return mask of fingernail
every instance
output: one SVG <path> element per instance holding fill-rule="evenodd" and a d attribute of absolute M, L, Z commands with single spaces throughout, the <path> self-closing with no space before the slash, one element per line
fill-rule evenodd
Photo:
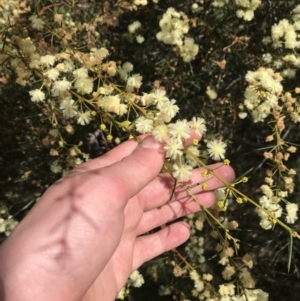
<path fill-rule="evenodd" d="M 158 150 L 163 150 L 163 145 L 155 140 L 152 136 L 147 136 L 146 138 L 142 140 L 138 147 L 141 148 L 148 148 Z"/>

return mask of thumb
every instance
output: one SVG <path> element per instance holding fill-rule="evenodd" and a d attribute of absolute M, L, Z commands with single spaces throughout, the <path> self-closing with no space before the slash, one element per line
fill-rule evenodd
<path fill-rule="evenodd" d="M 105 168 L 102 168 L 106 183 L 112 183 L 115 189 L 111 192 L 118 200 L 123 199 L 127 200 L 134 196 L 155 178 L 161 170 L 164 162 L 165 153 L 163 147 L 163 145 L 154 140 L 153 136 L 148 136 L 139 143 L 137 147 L 132 153 L 121 160 Z"/>

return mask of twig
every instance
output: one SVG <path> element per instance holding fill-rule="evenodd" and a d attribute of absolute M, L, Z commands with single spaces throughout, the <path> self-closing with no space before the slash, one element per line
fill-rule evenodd
<path fill-rule="evenodd" d="M 43 7 L 43 9 L 39 12 L 36 14 L 39 16 L 43 15 L 46 11 L 54 7 L 58 7 L 59 6 L 67 4 L 64 2 L 59 2 L 61 3 L 56 3 Z"/>

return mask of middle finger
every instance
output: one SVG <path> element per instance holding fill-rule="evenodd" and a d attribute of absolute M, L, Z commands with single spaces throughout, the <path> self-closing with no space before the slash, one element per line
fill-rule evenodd
<path fill-rule="evenodd" d="M 139 192 L 137 196 L 140 203 L 143 208 L 144 212 L 151 210 L 155 208 L 160 207 L 170 201 L 176 201 L 177 201 L 190 195 L 181 185 L 177 185 L 174 190 L 174 179 L 167 173 L 158 175 L 149 185 Z M 212 191 L 216 189 L 224 186 L 223 182 L 216 178 L 211 175 L 207 177 L 203 177 L 202 174 L 207 169 L 203 168 L 197 168 L 192 171 L 193 175 L 190 181 L 185 185 L 190 186 L 196 185 L 190 189 L 190 194 L 197 194 L 203 191 L 202 184 L 194 185 L 206 181 L 207 183 L 207 187 L 206 191 Z M 218 175 L 218 176 L 228 182 L 233 180 L 235 176 L 233 169 L 229 166 L 225 166 L 219 163 L 208 166 Z M 170 200 L 173 190 L 174 192 L 171 200 Z"/>

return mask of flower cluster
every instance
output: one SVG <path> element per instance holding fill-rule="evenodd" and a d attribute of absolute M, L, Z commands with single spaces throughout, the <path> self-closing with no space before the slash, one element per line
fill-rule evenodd
<path fill-rule="evenodd" d="M 209 98 L 209 99 L 213 100 L 217 98 L 217 92 L 212 87 L 208 86 L 207 87 L 206 94 Z"/>
<path fill-rule="evenodd" d="M 254 17 L 254 13 L 257 8 L 261 5 L 261 0 L 234 0 L 234 9 L 238 9 L 236 11 L 236 16 L 248 22 L 252 20 Z M 230 1 L 228 0 L 213 0 L 212 5 L 213 7 L 218 8 L 222 8 L 226 5 L 230 6 Z"/>
<path fill-rule="evenodd" d="M 144 94 L 142 98 L 149 104 L 154 104 L 158 110 L 155 116 L 152 110 L 151 114 L 152 116 L 147 117 L 143 116 L 139 117 L 135 123 L 136 130 L 142 134 L 151 132 L 153 136 L 156 140 L 165 144 L 164 148 L 166 152 L 166 157 L 171 159 L 174 163 L 171 167 L 173 171 L 172 173 L 174 177 L 181 182 L 186 182 L 191 178 L 192 174 L 191 169 L 197 165 L 196 159 L 200 153 L 196 146 L 192 146 L 188 147 L 188 152 L 184 153 L 185 147 L 185 141 L 189 139 L 191 131 L 194 131 L 200 137 L 206 130 L 205 121 L 201 118 L 194 118 L 189 122 L 186 120 L 179 120 L 174 123 L 164 124 L 171 120 L 178 111 L 178 107 L 175 104 L 175 100 L 169 100 L 166 96 L 164 91 L 158 90 L 150 94 Z"/>
<path fill-rule="evenodd" d="M 289 68 L 283 69 L 280 74 L 269 68 L 261 68 L 255 72 L 247 72 L 246 79 L 250 85 L 246 88 L 244 105 L 252 112 L 252 116 L 255 122 L 262 121 L 271 114 L 273 118 L 273 122 L 274 126 L 272 134 L 266 137 L 266 142 L 275 142 L 275 146 L 269 151 L 264 152 L 265 160 L 270 160 L 272 168 L 266 170 L 265 184 L 260 187 L 264 195 L 259 200 L 260 207 L 258 213 L 261 219 L 260 224 L 263 229 L 272 229 L 277 222 L 277 219 L 284 217 L 286 222 L 292 224 L 297 220 L 298 205 L 287 202 L 288 195 L 293 193 L 295 185 L 294 182 L 295 170 L 287 166 L 290 155 L 298 151 L 296 147 L 287 143 L 281 138 L 281 134 L 285 128 L 287 116 L 295 123 L 300 122 L 299 109 L 299 103 L 296 95 L 300 92 L 300 89 L 296 88 L 293 92 L 283 92 L 282 80 L 295 77 L 296 70 Z M 300 5 L 293 10 L 292 20 L 296 23 L 293 24 L 285 19 L 272 26 L 272 35 L 263 41 L 266 45 L 272 43 L 275 49 L 283 47 L 288 50 L 298 48 L 297 33 L 299 22 L 299 17 Z M 289 65 L 293 67 L 299 68 L 300 61 L 293 52 L 279 56 L 274 60 L 271 53 L 267 53 L 263 55 L 263 60 L 275 69 L 280 70 L 285 65 Z"/>
<path fill-rule="evenodd" d="M 214 0 L 212 3 L 213 6 L 216 7 L 224 7 L 224 5 L 228 4 L 229 0 Z"/>
<path fill-rule="evenodd" d="M 18 220 L 17 222 L 12 216 L 5 214 L 6 213 L 5 210 L 1 210 L 0 215 L 0 233 L 4 233 L 6 235 L 4 236 L 9 236 L 11 233 L 15 228 L 18 224 Z M 3 217 L 5 218 L 2 218 Z"/>
<path fill-rule="evenodd" d="M 260 189 L 263 193 L 263 196 L 259 198 L 259 202 L 262 208 L 257 211 L 261 219 L 260 223 L 261 227 L 267 230 L 272 228 L 276 223 L 276 219 L 285 216 L 286 223 L 293 224 L 297 220 L 298 204 L 291 203 L 286 201 L 289 194 L 293 192 L 294 188 L 294 184 L 293 175 L 295 175 L 295 171 L 293 169 L 289 169 L 286 173 L 286 177 L 283 170 L 282 175 L 282 181 L 284 186 L 286 190 L 282 190 L 278 189 L 274 190 L 271 187 L 274 181 L 273 179 L 274 175 L 269 169 L 267 172 L 267 176 L 265 179 L 266 184 L 262 185 Z M 285 202 L 285 206 L 286 212 L 284 212 L 283 206 Z M 284 165 L 280 164 L 281 170 Z M 281 155 L 277 155 L 278 158 Z"/>
<path fill-rule="evenodd" d="M 173 8 L 169 8 L 163 16 L 159 23 L 161 30 L 162 31 L 158 32 L 156 36 L 158 40 L 164 42 L 165 44 L 172 45 L 182 45 L 183 41 L 182 40 L 183 36 L 188 33 L 189 29 L 188 19 L 186 15 L 182 12 L 178 12 Z"/>
<path fill-rule="evenodd" d="M 126 81 L 130 73 L 133 69 L 133 65 L 129 62 L 125 62 L 124 64 L 123 62 L 123 65 L 118 67 L 117 70 L 118 73 L 120 77 L 123 81 Z"/>
<path fill-rule="evenodd" d="M 200 274 L 195 269 L 191 270 L 189 275 L 194 284 L 191 294 L 199 299 L 208 301 L 213 300 L 223 301 L 252 300 L 259 301 L 261 300 L 268 301 L 268 294 L 259 289 L 255 289 L 255 282 L 250 272 L 253 267 L 253 259 L 251 255 L 247 254 L 238 258 L 234 258 L 235 251 L 227 242 L 224 246 L 221 242 L 216 245 L 216 250 L 219 254 L 219 264 L 223 266 L 222 277 L 226 282 L 219 285 L 218 296 L 209 289 L 214 276 L 207 274 Z M 193 235 L 185 248 L 188 257 L 200 270 L 204 270 L 207 263 L 205 256 L 204 240 L 197 231 L 203 231 L 203 223 L 205 220 L 205 215 L 202 211 L 198 213 L 187 216 L 186 220 L 193 230 Z M 226 227 L 237 229 L 238 225 L 235 221 L 228 222 L 225 218 L 222 223 Z M 213 238 L 218 238 L 218 228 L 210 233 Z M 224 190 L 223 188 L 218 194 L 217 199 L 225 197 Z M 241 294 L 239 287 L 241 286 L 245 288 Z M 239 279 L 239 284 L 233 280 L 237 278 Z M 218 217 L 218 221 L 223 218 Z M 239 248 L 238 243 L 235 248 Z"/>
<path fill-rule="evenodd" d="M 195 58 L 195 57 L 198 53 L 199 49 L 199 45 L 195 44 L 194 39 L 192 38 L 185 38 L 183 44 L 179 46 L 180 54 L 184 61 L 185 62 L 189 62 Z"/>
<path fill-rule="evenodd" d="M 193 236 L 192 236 L 188 244 L 186 245 L 185 250 L 188 255 L 188 259 L 189 258 L 194 262 L 198 264 L 203 264 L 205 261 L 206 260 L 204 256 L 203 257 L 204 251 L 204 238 L 202 237 L 198 237 L 195 235 Z M 189 220 L 190 224 L 193 225 L 191 222 L 193 221 L 190 216 Z"/>
<path fill-rule="evenodd" d="M 169 99 L 163 89 L 157 89 L 151 93 L 144 93 L 142 97 L 134 93 L 140 89 L 143 77 L 139 74 L 130 74 L 134 67 L 128 61 L 118 68 L 114 62 L 104 62 L 109 53 L 105 48 L 93 48 L 89 54 L 73 53 L 79 59 L 73 63 L 71 59 L 72 50 L 54 55 L 49 54 L 40 56 L 34 55 L 35 59 L 40 58 L 35 67 L 41 72 L 43 81 L 41 87 L 30 91 L 29 93 L 33 102 L 44 102 L 47 94 L 51 96 L 51 101 L 61 112 L 65 119 L 75 119 L 78 124 L 85 125 L 90 123 L 94 115 L 98 112 L 113 114 L 112 116 L 124 116 L 128 111 L 130 106 L 134 106 L 144 113 L 137 117 L 133 124 L 137 132 L 143 134 L 151 132 L 156 140 L 165 143 L 166 157 L 174 159 L 173 170 L 173 176 L 181 182 L 188 181 L 192 175 L 191 170 L 196 164 L 195 157 L 199 155 L 199 151 L 194 147 L 189 148 L 192 154 L 186 156 L 186 160 L 181 157 L 185 148 L 184 143 L 190 136 L 191 129 L 198 135 L 202 135 L 207 130 L 203 118 L 193 118 L 191 122 L 184 120 L 179 120 L 174 123 L 169 123 L 179 110 L 175 99 Z M 121 93 L 115 85 L 111 83 L 94 88 L 97 80 L 96 72 L 106 72 L 110 77 L 118 74 L 122 80 L 126 81 L 125 93 Z M 54 162 L 51 169 L 54 173 L 62 170 L 59 164 Z M 222 158 L 223 155 L 216 155 L 216 151 L 212 150 L 215 159 Z M 128 126 L 132 123 L 128 121 Z"/>
<path fill-rule="evenodd" d="M 261 0 L 235 0 L 235 4 L 238 8 L 238 9 L 236 13 L 237 17 L 242 18 L 246 21 L 250 21 L 253 19 L 254 15 L 254 11 L 260 6 L 261 2 Z"/>
<path fill-rule="evenodd" d="M 205 289 L 205 284 L 202 280 L 199 274 L 194 270 L 190 272 L 190 279 L 193 280 L 194 284 L 194 287 L 192 291 L 192 295 L 195 297 L 197 297 L 201 295 L 205 295 L 209 294 L 210 296 L 210 292 L 208 291 L 204 291 L 203 293 L 204 287 Z"/>
<path fill-rule="evenodd" d="M 129 25 L 128 28 L 129 33 L 133 34 L 141 27 L 141 23 L 139 21 L 135 21 Z"/>
<path fill-rule="evenodd" d="M 130 275 L 129 280 L 130 285 L 132 285 L 134 287 L 139 287 L 143 285 L 144 283 L 144 279 L 141 273 L 140 274 L 138 270 L 136 270 Z"/>
<path fill-rule="evenodd" d="M 299 207 L 298 204 L 292 203 L 287 203 L 286 206 L 286 213 L 287 211 L 286 219 L 287 223 L 293 224 L 298 218 L 298 211 Z"/>
<path fill-rule="evenodd" d="M 266 46 L 270 46 L 274 49 L 274 53 L 267 53 L 263 55 L 263 60 L 271 67 L 275 70 L 281 71 L 281 75 L 286 79 L 292 79 L 296 77 L 296 72 L 300 67 L 300 60 L 298 56 L 295 52 L 295 50 L 300 48 L 299 32 L 300 28 L 300 4 L 294 9 L 292 11 L 292 15 L 290 20 L 286 19 L 281 19 L 278 23 L 273 25 L 271 31 L 271 35 L 264 37 L 263 42 Z M 282 49 L 286 49 L 285 50 L 284 54 L 281 53 Z"/>
<path fill-rule="evenodd" d="M 144 279 L 142 274 L 137 270 L 136 270 L 132 272 L 128 280 L 127 285 L 123 287 L 121 291 L 118 293 L 117 298 L 117 299 L 124 300 L 125 298 L 129 293 L 129 286 L 136 287 L 141 287 L 144 283 Z"/>
<path fill-rule="evenodd" d="M 245 97 L 244 104 L 247 109 L 251 111 L 254 122 L 263 121 L 272 111 L 278 104 L 278 100 L 281 95 L 283 88 L 281 84 L 282 78 L 279 73 L 275 73 L 272 69 L 268 68 L 268 69 L 262 67 L 255 71 L 248 71 L 245 78 L 249 85 L 245 92 Z"/>
<path fill-rule="evenodd" d="M 272 27 L 272 35 L 271 33 L 273 47 L 276 48 L 280 48 L 284 46 L 285 48 L 290 49 L 300 48 L 300 42 L 298 36 L 298 32 L 300 29 L 300 17 L 298 13 L 296 12 L 300 11 L 300 5 L 293 10 L 293 15 L 294 17 L 292 22 L 290 24 L 289 20 L 285 19 L 281 20 L 278 24 L 274 24 Z"/>
<path fill-rule="evenodd" d="M 5 28 L 5 24 L 10 24 L 10 26 L 14 25 L 17 20 L 24 14 L 29 12 L 30 8 L 26 2 L 27 1 L 17 1 L 3 0 L 2 2 L 1 0 L 0 11 L 0 30 L 2 30 L 2 28 Z"/>
<path fill-rule="evenodd" d="M 103 60 L 108 55 L 108 51 L 104 48 L 99 49 L 93 49 L 90 54 L 85 56 L 84 61 L 78 57 L 78 62 L 74 63 L 71 59 L 71 54 L 75 56 L 75 53 L 68 52 L 60 53 L 56 55 L 51 55 L 49 54 L 40 56 L 34 52 L 31 54 L 38 62 L 35 63 L 35 68 L 39 68 L 43 80 L 42 85 L 39 89 L 34 89 L 29 92 L 32 101 L 37 102 L 43 102 L 45 99 L 47 91 L 52 97 L 52 101 L 56 100 L 56 102 L 64 117 L 69 118 L 76 118 L 78 124 L 84 125 L 89 123 L 91 119 L 91 115 L 90 111 L 83 108 L 84 98 L 78 96 L 91 95 L 94 90 L 94 78 L 88 75 L 89 71 L 93 69 L 95 65 L 101 64 Z M 110 74 L 116 74 L 116 69 L 114 64 L 107 63 L 102 65 L 103 69 Z M 120 102 L 115 110 L 120 114 L 126 113 L 126 108 L 122 110 Z M 100 96 L 102 91 L 98 91 L 93 94 L 94 98 L 98 100 L 99 107 L 101 107 L 102 102 L 96 98 Z"/>
<path fill-rule="evenodd" d="M 139 5 L 144 6 L 148 4 L 148 1 L 146 0 L 134 0 L 134 4 L 137 5 Z"/>
<path fill-rule="evenodd" d="M 8 218 L 6 220 L 2 218 L 0 218 L 0 233 L 5 233 L 6 236 L 9 236 L 12 231 L 17 227 L 18 223 L 12 216 L 8 216 Z"/>
<path fill-rule="evenodd" d="M 190 62 L 197 54 L 199 49 L 198 45 L 194 43 L 194 38 L 186 38 L 183 40 L 185 34 L 187 34 L 189 30 L 189 20 L 186 15 L 182 12 L 178 12 L 173 8 L 169 8 L 163 16 L 159 23 L 161 30 L 156 36 L 158 40 L 166 44 L 171 45 L 177 45 L 179 48 L 180 54 L 185 62 Z"/>

